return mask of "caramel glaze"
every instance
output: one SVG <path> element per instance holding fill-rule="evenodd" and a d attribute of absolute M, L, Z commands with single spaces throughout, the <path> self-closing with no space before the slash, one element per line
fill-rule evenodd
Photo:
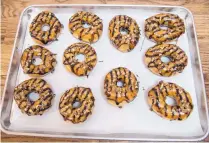
<path fill-rule="evenodd" d="M 184 120 L 188 118 L 188 117 L 191 113 L 193 109 L 193 105 L 192 100 L 190 94 L 181 87 L 173 83 L 169 83 L 162 81 L 160 81 L 159 84 L 152 88 L 148 93 L 148 103 L 153 111 L 157 113 L 160 116 L 167 119 L 172 120 Z M 172 106 L 167 104 L 165 101 L 167 96 L 169 96 L 175 99 L 177 104 L 177 105 Z"/>
<path fill-rule="evenodd" d="M 110 21 L 109 26 L 109 35 L 110 39 L 117 49 L 122 52 L 129 52 L 134 49 L 139 40 L 140 36 L 140 32 L 139 27 L 136 21 L 130 17 L 125 15 L 119 15 L 117 16 L 116 16 Z M 128 32 L 126 33 L 128 34 L 122 34 L 120 30 Z"/>
<path fill-rule="evenodd" d="M 33 19 L 33 20 L 30 26 L 29 31 L 32 38 L 34 38 L 36 42 L 43 44 L 47 44 L 53 41 L 57 40 L 58 35 L 63 27 L 63 26 L 53 13 L 52 13 L 48 11 L 44 11 L 40 13 Z M 44 25 L 48 25 L 49 26 L 49 30 L 45 31 L 42 30 L 42 28 Z"/>
<path fill-rule="evenodd" d="M 120 108 L 126 103 L 128 103 L 134 100 L 137 95 L 139 88 L 138 82 L 135 76 L 131 71 L 126 68 L 122 67 L 117 67 L 119 68 L 116 68 L 111 71 L 106 75 L 104 83 L 104 91 L 108 101 L 112 104 L 117 106 Z M 117 82 L 120 81 L 124 82 L 122 87 L 117 86 Z"/>
<path fill-rule="evenodd" d="M 21 57 L 21 65 L 25 74 L 29 74 L 31 76 L 42 76 L 50 72 L 54 71 L 56 64 L 57 63 L 55 58 L 55 54 L 51 53 L 50 51 L 43 47 L 38 45 L 34 45 L 24 50 L 24 51 Z M 42 61 L 43 62 L 39 65 L 35 65 L 34 63 L 34 59 L 35 57 L 39 57 Z"/>
<path fill-rule="evenodd" d="M 30 116 L 33 115 L 41 115 L 51 106 L 51 102 L 54 96 L 53 92 L 50 87 L 50 86 L 45 80 L 36 78 L 32 78 L 21 83 L 14 89 L 14 98 L 18 106 L 22 112 Z M 35 101 L 31 101 L 28 97 L 28 95 L 32 92 L 34 92 L 39 94 L 39 99 Z"/>
<path fill-rule="evenodd" d="M 79 76 L 88 76 L 88 74 L 92 71 L 95 66 L 97 62 L 97 56 L 95 51 L 90 45 L 83 43 L 75 43 L 70 46 L 65 50 L 63 58 L 63 63 L 68 70 Z M 79 62 L 75 57 L 79 54 L 83 54 L 85 56 L 85 60 L 83 62 Z"/>
<path fill-rule="evenodd" d="M 92 13 L 83 11 L 79 11 L 70 18 L 69 23 L 69 29 L 73 36 L 85 42 L 92 43 L 93 43 L 99 40 L 100 36 L 102 35 L 103 27 L 102 20 L 96 15 Z M 90 26 L 87 28 L 83 27 L 83 23 L 84 25 L 86 23 Z"/>
<path fill-rule="evenodd" d="M 169 77 L 178 74 L 176 73 L 181 73 L 187 65 L 188 64 L 188 60 L 187 56 L 183 50 L 177 46 L 172 44 L 159 44 L 161 45 L 156 45 L 153 47 L 149 48 L 145 54 L 145 63 L 150 70 L 154 73 L 158 75 L 163 76 Z M 162 56 L 168 57 L 171 60 L 167 63 L 164 63 L 161 59 Z"/>
<path fill-rule="evenodd" d="M 153 40 L 157 43 L 162 43 L 171 41 L 179 37 L 185 32 L 185 26 L 183 21 L 178 15 L 166 13 L 162 13 L 151 17 L 145 20 L 145 33 L 146 37 Z M 164 26 L 168 28 L 166 29 L 162 29 L 161 26 Z"/>
<path fill-rule="evenodd" d="M 80 87 L 75 87 L 66 91 L 62 96 L 60 100 L 59 107 L 60 114 L 62 115 L 64 120 L 66 121 L 70 121 L 75 124 L 80 123 L 85 121 L 92 112 L 94 105 L 95 99 L 92 93 L 90 88 Z M 73 105 L 76 102 L 80 102 L 80 107 L 74 108 Z"/>

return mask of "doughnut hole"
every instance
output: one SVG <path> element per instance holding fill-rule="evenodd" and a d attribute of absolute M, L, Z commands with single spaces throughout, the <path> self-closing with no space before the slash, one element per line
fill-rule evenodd
<path fill-rule="evenodd" d="M 45 31 L 49 31 L 50 27 L 48 24 L 43 24 L 41 30 L 47 32 Z"/>
<path fill-rule="evenodd" d="M 124 88 L 124 81 L 121 79 L 119 79 L 116 83 L 117 86 L 122 88 L 123 86 Z"/>
<path fill-rule="evenodd" d="M 124 27 L 122 27 L 120 28 L 120 32 L 122 35 L 126 35 L 130 33 L 129 32 L 128 28 Z"/>
<path fill-rule="evenodd" d="M 82 24 L 83 28 L 90 28 L 91 26 L 88 22 L 84 21 L 82 21 Z"/>
<path fill-rule="evenodd" d="M 77 54 L 75 57 L 75 59 L 79 62 L 84 62 L 85 60 L 85 55 L 83 54 Z"/>
<path fill-rule="evenodd" d="M 29 100 L 29 101 L 34 102 L 39 99 L 39 94 L 35 92 L 32 92 L 27 95 L 27 96 Z"/>
<path fill-rule="evenodd" d="M 41 58 L 42 57 L 37 56 L 32 59 L 32 63 L 35 65 L 39 65 L 43 64 L 43 62 Z"/>
<path fill-rule="evenodd" d="M 164 25 L 160 25 L 160 29 L 163 30 L 168 30 L 168 26 Z"/>
<path fill-rule="evenodd" d="M 169 56 L 161 56 L 161 58 L 160 58 L 163 63 L 167 63 L 171 62 L 172 58 Z"/>
<path fill-rule="evenodd" d="M 176 100 L 173 98 L 169 96 L 166 96 L 166 101 L 165 99 L 166 104 L 170 105 L 171 106 L 176 106 L 177 104 Z"/>
<path fill-rule="evenodd" d="M 77 108 L 81 107 L 81 102 L 79 100 L 75 100 L 73 103 L 73 109 L 77 109 Z"/>

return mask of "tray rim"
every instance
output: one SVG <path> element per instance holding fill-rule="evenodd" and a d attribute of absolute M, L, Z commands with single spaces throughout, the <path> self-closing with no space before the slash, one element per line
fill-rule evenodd
<path fill-rule="evenodd" d="M 10 72 L 14 55 L 16 48 L 15 46 L 17 41 L 18 33 L 20 29 L 21 20 L 25 12 L 29 9 L 33 7 L 42 7 L 67 6 L 91 6 L 98 7 L 96 6 L 107 7 L 111 7 L 115 6 L 120 7 L 127 7 L 125 6 L 134 7 L 153 7 L 174 8 L 179 8 L 183 9 L 189 13 L 191 17 L 193 26 L 194 33 L 194 37 L 196 42 L 195 47 L 196 45 L 197 55 L 199 64 L 199 68 L 201 75 L 200 79 L 201 77 L 203 92 L 203 97 L 205 101 L 205 107 L 207 123 L 207 129 L 205 133 L 201 136 L 196 138 L 190 139 L 186 138 L 182 139 L 175 138 L 171 139 L 166 139 L 160 138 L 156 139 L 150 138 L 133 138 L 127 137 L 129 138 L 111 137 L 102 137 L 75 135 L 56 135 L 45 133 L 47 134 L 37 133 L 31 133 L 12 131 L 10 130 L 5 128 L 4 126 L 2 117 L 1 116 L 1 121 L 0 128 L 4 133 L 14 135 L 38 136 L 45 137 L 68 138 L 74 139 L 72 138 L 79 139 L 89 139 L 110 140 L 122 140 L 149 141 L 201 141 L 205 139 L 209 134 L 209 118 L 207 98 L 206 95 L 205 84 L 200 56 L 200 54 L 197 37 L 196 29 L 194 21 L 194 17 L 192 13 L 189 9 L 182 6 L 161 5 L 136 5 L 130 4 L 132 5 L 126 4 L 38 4 L 36 5 L 30 5 L 23 9 L 19 18 L 19 22 L 17 26 L 18 27 L 17 29 L 13 47 L 8 69 L 7 73 L 7 77 L 5 81 L 5 85 L 4 87 L 3 94 L 0 107 L 0 114 L 2 114 L 2 108 L 4 103 L 4 99 L 6 95 L 7 84 L 10 76 Z"/>

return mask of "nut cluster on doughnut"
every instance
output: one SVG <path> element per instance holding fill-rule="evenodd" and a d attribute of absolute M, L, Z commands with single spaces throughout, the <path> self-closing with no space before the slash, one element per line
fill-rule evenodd
<path fill-rule="evenodd" d="M 37 43 L 42 44 L 47 44 L 53 41 L 57 40 L 57 38 L 63 26 L 57 18 L 52 12 L 46 11 L 42 11 L 44 12 L 39 13 L 33 20 L 29 28 L 30 34 L 31 36 Z M 45 31 L 42 29 L 44 25 L 49 27 L 49 30 Z"/>
<path fill-rule="evenodd" d="M 130 17 L 125 15 L 120 15 L 116 16 L 110 21 L 109 26 L 109 37 L 112 42 L 116 47 L 119 51 L 124 52 L 128 52 L 134 49 L 139 40 L 140 36 L 140 32 L 139 27 L 136 21 Z M 126 34 L 122 34 L 121 31 L 126 31 Z"/>
<path fill-rule="evenodd" d="M 147 37 L 148 38 L 153 40 L 157 43 L 162 43 L 171 41 L 177 38 L 182 34 L 185 32 L 185 26 L 183 21 L 178 15 L 167 13 L 162 13 L 151 17 L 145 20 L 145 34 Z M 168 28 L 166 29 L 162 29 L 161 26 L 164 26 Z"/>
<path fill-rule="evenodd" d="M 106 75 L 104 83 L 104 91 L 107 98 L 108 102 L 119 107 L 120 108 L 122 108 L 125 103 L 128 103 L 134 100 L 137 95 L 139 88 L 138 82 L 136 77 L 135 76 L 131 71 L 126 68 L 122 67 L 119 67 L 112 70 Z M 123 83 L 123 85 L 118 87 L 117 82 L 119 82 L 119 81 Z"/>
<path fill-rule="evenodd" d="M 75 87 L 66 91 L 62 96 L 60 100 L 59 107 L 60 114 L 62 115 L 65 121 L 70 121 L 75 124 L 82 122 L 84 122 L 92 112 L 94 105 L 95 98 L 94 97 L 92 93 L 90 88 L 80 87 Z M 80 102 L 80 107 L 75 107 L 72 105 L 76 102 Z"/>
<path fill-rule="evenodd" d="M 159 84 L 152 88 L 148 93 L 148 103 L 153 111 L 157 113 L 160 116 L 167 119 L 172 120 L 184 120 L 188 118 L 193 109 L 193 105 L 192 100 L 190 94 L 181 87 L 173 83 L 169 83 L 162 81 L 160 81 Z M 177 104 L 177 105 L 172 106 L 167 104 L 165 101 L 167 96 L 174 98 Z"/>
<path fill-rule="evenodd" d="M 41 115 L 51 106 L 51 102 L 54 96 L 53 92 L 50 87 L 50 86 L 45 80 L 36 78 L 32 78 L 21 83 L 14 89 L 14 99 L 22 112 L 25 113 L 30 116 L 31 115 Z M 28 97 L 29 94 L 33 92 L 38 93 L 39 95 L 39 99 L 35 101 L 31 101 Z"/>
<path fill-rule="evenodd" d="M 50 72 L 54 71 L 54 70 L 56 63 L 55 54 L 51 53 L 50 51 L 43 47 L 38 45 L 34 45 L 24 50 L 24 51 L 21 57 L 21 65 L 25 74 L 29 74 L 29 75 L 34 77 L 41 76 L 42 76 Z M 42 61 L 42 63 L 38 65 L 36 65 L 34 64 L 35 60 L 37 57 L 41 59 Z"/>
<path fill-rule="evenodd" d="M 187 65 L 188 61 L 187 57 L 184 51 L 177 46 L 178 45 L 168 44 L 162 44 L 149 48 L 145 54 L 145 62 L 149 69 L 150 70 L 154 73 L 161 76 L 165 76 L 167 77 L 175 75 L 178 73 L 181 73 Z M 167 63 L 164 63 L 161 59 L 162 56 L 168 57 L 171 60 Z"/>
<path fill-rule="evenodd" d="M 69 29 L 73 36 L 85 42 L 92 43 L 93 43 L 99 40 L 100 36 L 102 35 L 103 27 L 102 20 L 96 15 L 92 13 L 83 11 L 79 11 L 70 18 L 69 23 Z M 84 28 L 84 24 L 88 24 L 90 26 L 88 27 Z"/>
<path fill-rule="evenodd" d="M 72 72 L 78 76 L 86 76 L 92 71 L 95 66 L 97 62 L 97 56 L 95 51 L 90 45 L 83 43 L 79 43 L 81 42 L 73 44 L 66 49 L 63 56 L 63 63 L 68 71 Z M 85 56 L 85 60 L 83 62 L 79 62 L 76 58 L 77 54 L 78 56 L 79 54 L 83 54 Z"/>

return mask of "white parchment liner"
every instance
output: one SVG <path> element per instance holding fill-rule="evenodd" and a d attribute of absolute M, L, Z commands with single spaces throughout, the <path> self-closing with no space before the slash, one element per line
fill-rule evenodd
<path fill-rule="evenodd" d="M 188 57 L 188 65 L 182 73 L 168 78 L 155 75 L 147 69 L 144 63 L 144 54 L 148 48 L 156 44 L 144 37 L 144 19 L 161 12 L 157 11 L 147 11 L 144 9 L 114 9 L 97 8 L 88 10 L 98 15 L 103 21 L 103 33 L 99 41 L 93 44 L 92 47 L 96 50 L 98 58 L 98 62 L 94 70 L 90 73 L 89 77 L 78 77 L 71 73 L 67 72 L 62 63 L 62 58 L 64 50 L 70 45 L 79 41 L 72 36 L 68 29 L 68 24 L 69 18 L 79 9 L 68 9 L 67 13 L 55 10 L 53 11 L 64 26 L 58 41 L 44 47 L 57 54 L 56 58 L 58 62 L 54 72 L 43 77 L 52 87 L 53 90 L 56 95 L 53 102 L 53 106 L 41 116 L 28 116 L 21 113 L 15 102 L 13 102 L 11 121 L 11 126 L 16 128 L 28 130 L 55 131 L 59 132 L 80 133 L 137 133 L 158 135 L 171 136 L 197 136 L 203 134 L 200 123 L 197 106 L 197 102 L 193 78 L 190 55 L 187 36 L 184 33 L 178 40 L 177 45 L 181 47 L 186 53 Z M 182 87 L 191 94 L 194 106 L 194 110 L 186 121 L 170 121 L 160 117 L 150 110 L 147 101 L 147 94 L 150 88 L 156 85 L 161 80 L 175 83 Z M 140 83 L 140 87 L 138 95 L 134 101 L 126 105 L 121 109 L 111 105 L 106 101 L 103 90 L 103 83 L 105 75 L 112 69 L 120 66 L 125 67 L 132 71 L 137 77 Z M 58 108 L 59 101 L 61 96 L 65 91 L 75 86 L 82 86 L 91 88 L 96 100 L 93 114 L 84 123 L 78 124 L 74 124 L 65 122 L 59 113 Z M 122 53 L 114 48 L 108 37 L 108 26 L 110 21 L 114 16 L 120 14 L 125 14 L 135 19 L 140 27 L 141 33 L 140 41 L 132 52 L 126 53 Z M 23 50 L 31 45 L 35 44 L 27 31 Z M 17 84 L 31 77 L 24 74 L 20 66 L 18 77 Z M 32 20 L 41 10 L 37 10 L 32 12 L 29 24 Z M 183 18 L 184 18 L 184 14 L 173 12 Z M 171 43 L 176 43 L 175 41 Z"/>

